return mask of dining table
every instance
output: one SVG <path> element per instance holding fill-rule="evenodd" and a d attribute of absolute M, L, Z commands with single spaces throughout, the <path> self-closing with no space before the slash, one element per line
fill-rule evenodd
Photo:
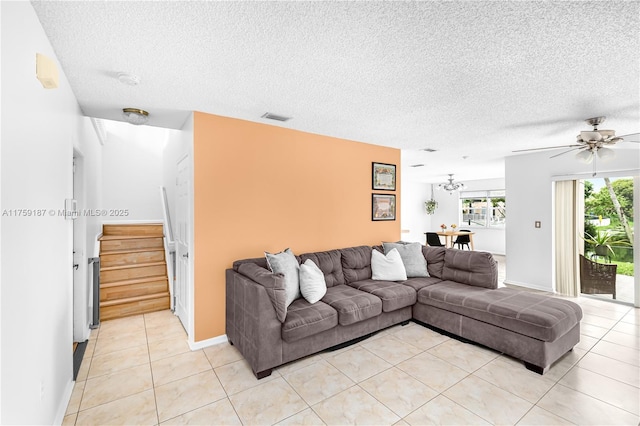
<path fill-rule="evenodd" d="M 447 231 L 442 231 L 435 233 L 439 236 L 445 237 L 445 247 L 449 248 L 453 248 L 453 236 L 468 235 L 469 237 L 470 246 L 471 250 L 474 250 L 474 246 L 473 237 L 474 233 L 466 231 L 457 231 L 451 230 Z"/>

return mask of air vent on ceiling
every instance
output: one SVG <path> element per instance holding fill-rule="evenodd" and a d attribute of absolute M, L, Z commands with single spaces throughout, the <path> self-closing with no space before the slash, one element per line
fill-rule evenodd
<path fill-rule="evenodd" d="M 264 118 L 278 121 L 285 122 L 291 119 L 291 117 L 288 117 L 271 113 L 267 112 L 260 117 Z"/>
<path fill-rule="evenodd" d="M 420 151 L 430 152 L 434 152 L 438 151 L 436 149 L 428 148 L 422 148 L 424 149 L 420 149 Z"/>
<path fill-rule="evenodd" d="M 415 168 L 421 167 L 423 167 L 426 165 L 424 164 L 414 164 L 412 165 L 409 166 Z"/>

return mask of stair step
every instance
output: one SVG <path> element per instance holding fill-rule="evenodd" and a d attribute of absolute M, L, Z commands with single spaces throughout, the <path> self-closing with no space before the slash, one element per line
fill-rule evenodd
<path fill-rule="evenodd" d="M 136 268 L 148 266 L 154 266 L 163 265 L 166 263 L 163 261 L 158 261 L 156 262 L 152 262 L 136 264 L 126 265 L 121 265 L 101 267 L 101 272 L 106 271 L 119 270 Z"/>
<path fill-rule="evenodd" d="M 128 238 L 119 238 L 103 237 L 100 244 L 101 252 L 106 252 L 133 249 L 164 249 L 164 245 L 163 238 L 158 237 L 138 238 L 140 237 Z"/>
<path fill-rule="evenodd" d="M 158 262 L 164 262 L 165 258 L 164 250 L 138 250 L 134 251 L 126 251 L 114 253 L 100 253 L 101 269 L 108 270 L 107 268 L 122 266 L 146 265 Z"/>
<path fill-rule="evenodd" d="M 170 298 L 168 293 L 166 293 L 160 297 L 131 301 L 125 303 L 108 305 L 103 307 L 101 302 L 100 313 L 100 317 L 102 321 L 134 315 L 168 309 L 170 308 Z"/>
<path fill-rule="evenodd" d="M 118 282 L 100 286 L 100 301 L 125 301 L 130 298 L 155 294 L 166 293 L 168 292 L 168 280 L 164 277 L 160 277 L 154 280 L 146 280 L 141 282 L 122 284 L 122 282 Z"/>
<path fill-rule="evenodd" d="M 118 281 L 143 278 L 148 277 L 167 276 L 167 268 L 165 262 L 155 262 L 157 263 L 152 263 L 101 268 L 100 275 L 100 283 L 110 283 Z"/>
<path fill-rule="evenodd" d="M 164 252 L 164 247 L 142 247 L 138 248 L 128 248 L 108 250 L 101 250 L 100 255 L 114 255 L 134 253 L 149 252 Z"/>
<path fill-rule="evenodd" d="M 103 236 L 129 236 L 133 235 L 142 236 L 156 236 L 163 237 L 163 227 L 162 223 L 150 223 L 148 224 L 121 224 L 103 225 Z"/>
<path fill-rule="evenodd" d="M 124 304 L 141 301 L 159 298 L 165 297 L 169 297 L 169 292 L 162 292 L 160 293 L 156 293 L 144 295 L 134 296 L 129 297 L 121 299 L 105 301 L 100 301 L 100 306 L 101 308 L 109 306 L 112 306 L 120 304 Z"/>
<path fill-rule="evenodd" d="M 127 240 L 138 239 L 147 239 L 162 238 L 165 236 L 161 235 L 160 236 L 156 235 L 104 235 L 99 238 L 100 241 Z"/>
<path fill-rule="evenodd" d="M 106 288 L 122 286 L 145 283 L 154 281 L 158 281 L 163 280 L 168 283 L 167 275 L 157 275 L 159 276 L 154 276 L 132 279 L 122 280 L 113 282 L 105 283 L 100 283 L 100 288 Z"/>

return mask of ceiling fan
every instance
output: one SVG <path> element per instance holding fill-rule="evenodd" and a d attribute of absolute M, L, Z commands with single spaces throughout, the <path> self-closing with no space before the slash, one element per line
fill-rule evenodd
<path fill-rule="evenodd" d="M 640 133 L 616 136 L 614 130 L 599 130 L 598 126 L 603 123 L 606 118 L 605 116 L 586 118 L 585 122 L 594 128 L 590 131 L 581 131 L 577 138 L 576 143 L 571 145 L 516 150 L 512 152 L 521 152 L 552 149 L 571 148 L 549 158 L 554 158 L 578 150 L 575 157 L 587 163 L 593 163 L 593 176 L 596 176 L 596 168 L 597 158 L 606 159 L 614 157 L 615 153 L 609 147 L 623 141 L 628 142 L 640 143 L 640 140 L 637 140 Z"/>

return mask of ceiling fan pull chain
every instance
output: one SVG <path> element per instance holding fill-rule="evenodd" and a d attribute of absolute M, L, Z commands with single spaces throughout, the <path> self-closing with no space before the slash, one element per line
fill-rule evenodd
<path fill-rule="evenodd" d="M 592 177 L 595 177 L 597 173 L 597 152 L 593 152 L 593 172 Z"/>

